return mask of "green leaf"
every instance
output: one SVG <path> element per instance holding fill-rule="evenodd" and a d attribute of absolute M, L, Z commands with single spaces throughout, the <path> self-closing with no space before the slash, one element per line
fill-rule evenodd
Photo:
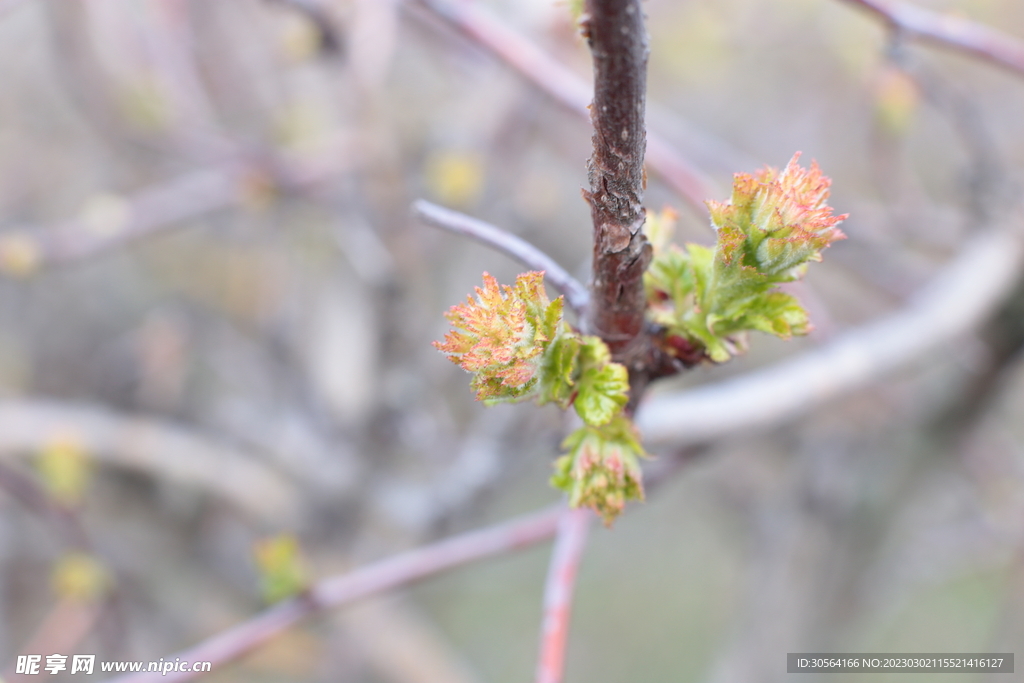
<path fill-rule="evenodd" d="M 478 373 L 473 378 L 469 384 L 476 393 L 480 402 L 489 407 L 503 403 L 513 403 L 533 398 L 535 389 L 538 383 L 538 379 L 535 375 L 523 385 L 513 386 L 506 385 L 501 376 L 494 376 Z"/>
<path fill-rule="evenodd" d="M 673 245 L 657 255 L 644 275 L 644 280 L 647 296 L 652 305 L 656 305 L 660 299 L 669 299 L 673 301 L 682 301 L 693 293 L 695 286 L 695 279 L 689 255 Z"/>
<path fill-rule="evenodd" d="M 609 349 L 598 337 L 586 336 L 582 340 L 579 356 L 579 362 L 581 370 L 577 383 L 578 391 L 574 404 L 577 412 L 586 424 L 597 427 L 606 424 L 628 403 L 628 373 L 624 365 L 612 363 Z"/>
<path fill-rule="evenodd" d="M 587 506 L 597 511 L 608 526 L 622 511 L 629 500 L 643 500 L 644 495 L 639 458 L 646 456 L 635 428 L 628 418 L 620 414 L 601 427 L 585 425 L 568 436 L 561 446 L 569 452 L 557 460 L 551 483 L 568 494 L 570 505 L 574 507 Z"/>
<path fill-rule="evenodd" d="M 578 359 L 582 342 L 577 334 L 563 334 L 555 339 L 548 347 L 542 359 L 540 375 L 541 381 L 538 404 L 553 403 L 564 409 L 570 405 L 576 389 L 575 375 L 578 369 Z"/>
<path fill-rule="evenodd" d="M 521 274 L 513 287 L 499 285 L 493 277 L 484 274 L 484 287 L 476 289 L 476 298 L 451 308 L 447 315 L 454 328 L 437 347 L 474 376 L 470 385 L 485 404 L 534 398 L 539 403 L 555 403 L 564 409 L 573 404 L 586 425 L 564 441 L 570 453 L 556 460 L 552 484 L 569 493 L 571 504 L 593 506 L 609 524 L 623 509 L 627 501 L 644 497 L 638 458 L 645 456 L 634 427 L 622 411 L 630 399 L 627 367 L 613 362 L 608 346 L 597 336 L 580 336 L 564 323 L 564 300 L 547 301 L 540 272 Z M 260 546 L 257 554 L 266 594 L 273 600 L 301 589 L 303 577 L 295 543 L 286 539 Z M 695 277 L 665 274 L 677 295 L 687 295 L 695 290 Z M 689 255 L 677 251 L 666 264 L 678 273 L 692 273 Z"/>
<path fill-rule="evenodd" d="M 491 276 L 484 272 L 484 286 L 476 288 L 476 298 L 469 297 L 466 303 L 454 306 L 445 314 L 454 327 L 442 341 L 433 344 L 454 362 L 473 374 L 471 385 L 480 400 L 488 405 L 538 398 L 543 402 L 554 401 L 566 408 L 570 399 L 566 383 L 571 387 L 574 363 L 573 346 L 560 345 L 560 340 L 575 336 L 563 321 L 564 297 L 549 302 L 544 290 L 543 273 L 532 271 L 518 276 L 514 286 L 502 286 Z M 544 377 L 545 369 L 555 371 L 556 377 Z"/>
<path fill-rule="evenodd" d="M 794 335 L 804 335 L 811 329 L 807 313 L 795 298 L 785 293 L 776 291 L 767 293 L 751 303 L 749 310 L 745 315 L 744 322 L 746 327 L 762 331 L 787 340 Z"/>
<path fill-rule="evenodd" d="M 799 152 L 782 171 L 768 167 L 753 175 L 736 174 L 731 199 L 727 202 L 708 201 L 711 220 L 717 231 L 717 242 L 713 249 L 691 244 L 682 249 L 670 246 L 657 250 L 645 281 L 651 321 L 666 328 L 666 337 L 678 336 L 699 347 L 714 362 L 725 362 L 743 346 L 746 332 L 753 329 L 785 338 L 805 333 L 811 328 L 806 313 L 793 297 L 773 289 L 779 284 L 801 278 L 809 262 L 821 260 L 821 251 L 845 235 L 835 226 L 847 216 L 834 216 L 826 202 L 831 181 L 812 163 L 810 170 L 798 166 Z"/>
<path fill-rule="evenodd" d="M 555 340 L 558 336 L 566 331 L 563 319 L 564 309 L 564 297 L 560 296 L 550 303 L 544 311 L 542 316 L 537 319 L 536 324 L 542 335 L 550 341 Z"/>

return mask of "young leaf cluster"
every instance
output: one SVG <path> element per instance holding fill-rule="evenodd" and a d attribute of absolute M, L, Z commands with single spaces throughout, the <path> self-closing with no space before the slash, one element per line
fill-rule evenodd
<path fill-rule="evenodd" d="M 455 363 L 473 374 L 472 384 L 478 399 L 488 404 L 535 399 L 539 404 L 554 403 L 564 409 L 573 406 L 585 425 L 568 437 L 563 445 L 570 452 L 558 462 L 553 482 L 569 494 L 572 506 L 591 505 L 609 521 L 623 509 L 626 500 L 642 498 L 638 458 L 644 454 L 632 425 L 622 412 L 629 399 L 628 370 L 621 364 L 612 362 L 609 348 L 599 337 L 577 334 L 564 321 L 562 296 L 550 302 L 544 291 L 542 272 L 533 271 L 519 275 L 514 286 L 502 285 L 485 272 L 482 287 L 475 288 L 476 297 L 453 307 L 445 314 L 454 329 L 434 345 Z"/>
<path fill-rule="evenodd" d="M 668 348 L 699 348 L 712 362 L 725 362 L 742 347 L 744 333 L 754 329 L 786 339 L 807 333 L 811 327 L 806 313 L 794 297 L 778 290 L 777 285 L 801 278 L 809 261 L 821 261 L 820 251 L 846 236 L 835 226 L 847 216 L 834 216 L 826 203 L 831 182 L 813 162 L 810 170 L 799 167 L 799 152 L 782 171 L 768 167 L 754 174 L 736 174 L 730 202 L 707 202 L 718 239 L 713 248 L 690 244 L 683 248 L 656 242 L 655 258 L 645 276 L 651 319 L 667 330 Z M 667 226 L 657 225 L 654 233 L 667 232 Z"/>
<path fill-rule="evenodd" d="M 736 174 L 730 201 L 707 203 L 718 238 L 713 248 L 689 244 L 682 248 L 668 244 L 674 215 L 669 211 L 648 217 L 647 231 L 656 253 L 644 278 L 650 319 L 664 331 L 657 338 L 663 350 L 689 365 L 706 359 L 722 363 L 741 350 L 747 331 L 757 330 L 785 338 L 806 333 L 811 329 L 806 312 L 792 296 L 777 289 L 778 285 L 801 278 L 809 262 L 821 260 L 821 251 L 845 235 L 836 227 L 846 216 L 834 216 L 827 202 L 831 180 L 813 162 L 809 170 L 799 166 L 799 151 L 782 171 L 768 167 L 754 174 Z M 446 315 L 454 328 L 436 347 L 473 375 L 472 384 L 478 399 L 489 404 L 530 399 L 574 408 L 585 424 L 564 440 L 562 447 L 568 452 L 556 461 L 552 484 L 568 493 L 571 506 L 591 506 L 610 524 L 629 500 L 644 498 L 639 459 L 645 455 L 636 429 L 624 410 L 629 398 L 628 372 L 623 365 L 612 362 L 609 348 L 600 338 L 576 333 L 563 320 L 563 298 L 550 301 L 544 292 L 542 272 L 520 274 L 514 286 L 501 286 L 485 272 L 483 286 L 463 304 L 453 306 Z"/>
<path fill-rule="evenodd" d="M 561 446 L 569 452 L 555 461 L 555 472 L 551 480 L 553 486 L 569 493 L 569 502 L 572 507 L 589 506 L 600 514 L 606 524 L 610 524 L 624 509 L 628 500 L 643 500 L 644 496 L 639 458 L 646 457 L 637 431 L 631 420 L 620 412 L 609 422 L 601 426 L 585 425 L 568 436 Z"/>

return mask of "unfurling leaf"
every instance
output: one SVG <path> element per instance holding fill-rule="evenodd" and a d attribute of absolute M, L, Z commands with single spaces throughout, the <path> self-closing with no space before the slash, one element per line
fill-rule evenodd
<path fill-rule="evenodd" d="M 569 452 L 556 461 L 552 484 L 569 495 L 569 504 L 574 507 L 587 506 L 599 513 L 607 526 L 621 513 L 629 500 L 642 500 L 644 496 L 639 458 L 646 457 L 637 432 L 631 421 L 620 413 L 606 424 L 598 427 L 585 425 L 566 438 L 561 447 Z"/>
<path fill-rule="evenodd" d="M 564 410 L 572 403 L 576 388 L 575 376 L 578 368 L 578 360 L 582 343 L 580 337 L 574 334 L 562 334 L 557 336 L 548 347 L 542 358 L 538 403 L 554 403 Z"/>
<path fill-rule="evenodd" d="M 811 328 L 806 314 L 793 297 L 773 289 L 779 284 L 801 278 L 808 262 L 821 260 L 821 250 L 846 236 L 835 226 L 847 216 L 834 216 L 827 202 L 831 180 L 813 162 L 809 170 L 798 166 L 799 152 L 782 171 L 768 167 L 754 174 L 736 174 L 730 202 L 708 202 L 712 222 L 718 233 L 714 250 L 691 244 L 682 249 L 671 244 L 658 250 L 645 278 L 651 320 L 666 328 L 668 337 L 684 341 L 686 347 L 701 346 L 707 358 L 715 362 L 724 362 L 744 346 L 744 333 L 754 329 L 784 338 L 807 333 Z"/>
<path fill-rule="evenodd" d="M 471 383 L 480 399 L 487 403 L 535 398 L 539 404 L 554 403 L 565 410 L 572 404 L 585 424 L 562 444 L 571 452 L 557 461 L 556 485 L 569 493 L 571 504 L 595 507 L 609 523 L 622 510 L 628 500 L 643 498 L 641 473 L 637 459 L 644 455 L 634 428 L 623 412 L 629 400 L 629 378 L 626 366 L 613 362 L 608 346 L 597 336 L 583 336 L 570 329 L 563 319 L 563 299 L 549 301 L 544 292 L 541 272 L 521 274 L 513 287 L 499 285 L 493 277 L 484 273 L 484 288 L 476 288 L 476 298 L 452 308 L 447 315 L 455 329 L 434 345 L 474 376 Z"/>
<path fill-rule="evenodd" d="M 671 241 L 678 218 L 678 214 L 672 207 L 666 206 L 659 212 L 648 212 L 644 226 L 644 231 L 655 252 L 661 252 L 668 246 Z"/>
<path fill-rule="evenodd" d="M 517 400 L 526 397 L 537 382 L 536 374 L 551 336 L 557 333 L 561 320 L 562 298 L 549 302 L 543 290 L 543 273 L 534 271 L 519 276 L 514 287 L 500 286 L 495 278 L 485 272 L 483 288 L 476 287 L 476 301 L 471 296 L 465 304 L 453 306 L 445 316 L 456 329 L 446 335 L 444 342 L 434 342 L 435 347 L 447 354 L 452 361 L 475 375 L 472 384 L 479 400 L 490 401 Z"/>
<path fill-rule="evenodd" d="M 706 360 L 723 362 L 744 349 L 746 332 L 756 329 L 785 339 L 807 333 L 811 328 L 806 312 L 792 296 L 777 289 L 777 285 L 801 278 L 808 262 L 820 260 L 821 251 L 844 236 L 836 226 L 847 216 L 834 216 L 827 202 L 831 182 L 813 162 L 810 169 L 800 168 L 798 152 L 781 172 L 769 167 L 754 174 L 736 174 L 731 200 L 707 203 L 718 238 L 713 248 L 689 243 L 684 249 L 669 243 L 676 216 L 670 208 L 647 218 L 654 258 L 644 276 L 648 318 L 658 332 L 652 336 L 657 349 L 687 366 Z M 637 432 L 625 411 L 630 399 L 629 373 L 625 365 L 613 362 L 609 348 L 600 337 L 580 335 L 564 323 L 562 298 L 551 303 L 544 293 L 542 272 L 521 274 L 513 287 L 501 285 L 485 272 L 483 285 L 467 303 L 452 307 L 446 316 L 454 328 L 436 347 L 473 375 L 472 384 L 479 400 L 490 403 L 531 398 L 567 409 L 571 404 L 585 423 L 562 443 L 569 452 L 556 461 L 552 484 L 567 492 L 571 506 L 592 506 L 609 525 L 623 510 L 627 502 L 644 498 L 639 459 L 645 455 Z"/>
<path fill-rule="evenodd" d="M 831 207 L 826 204 L 830 191 L 831 179 L 822 174 L 815 161 L 808 170 L 798 164 L 800 155 L 798 151 L 782 171 L 768 167 L 754 174 L 736 174 L 731 202 L 707 201 L 713 223 L 720 232 L 724 230 L 736 241 L 737 255 L 741 256 L 744 266 L 755 267 L 761 274 L 793 280 L 800 274 L 788 272 L 808 261 L 820 261 L 820 251 L 836 241 L 846 237 L 836 226 L 848 215 L 833 216 Z"/>
<path fill-rule="evenodd" d="M 599 427 L 608 423 L 620 412 L 627 403 L 629 386 L 627 369 L 621 364 L 611 362 L 611 355 L 607 346 L 599 337 L 585 335 L 582 339 L 579 362 L 581 370 L 578 382 L 578 393 L 574 404 L 577 412 L 587 425 Z"/>

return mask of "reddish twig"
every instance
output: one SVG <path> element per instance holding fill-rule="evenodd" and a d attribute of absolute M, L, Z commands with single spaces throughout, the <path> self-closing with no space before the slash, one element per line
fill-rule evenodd
<path fill-rule="evenodd" d="M 544 611 L 536 683 L 558 683 L 562 681 L 573 593 L 579 565 L 585 546 L 592 513 L 588 508 L 578 509 L 566 508 L 562 514 L 546 582 L 544 597 Z"/>
<path fill-rule="evenodd" d="M 185 651 L 166 657 L 167 662 L 177 658 L 191 662 L 211 662 L 218 665 L 231 661 L 282 632 L 305 617 L 395 588 L 461 565 L 520 549 L 547 539 L 555 534 L 562 512 L 561 506 L 549 509 L 487 528 L 467 533 L 385 559 L 345 574 L 318 582 L 302 596 L 283 602 L 248 620 Z M 199 673 L 177 672 L 164 676 L 157 671 L 116 677 L 109 683 L 172 683 L 194 679 Z"/>
<path fill-rule="evenodd" d="M 530 268 L 545 272 L 545 280 L 565 296 L 568 304 L 578 316 L 583 316 L 589 297 L 586 288 L 548 255 L 536 247 L 517 236 L 485 222 L 423 200 L 418 200 L 412 205 L 414 215 L 427 224 L 451 232 L 470 237 L 511 257 Z"/>
<path fill-rule="evenodd" d="M 893 2 L 889 0 L 843 0 L 849 4 L 860 6 L 879 17 L 894 30 L 899 31 L 908 37 L 916 38 L 966 53 L 1024 76 L 1024 43 L 995 29 L 955 16 L 941 14 L 901 2 Z"/>
<path fill-rule="evenodd" d="M 472 40 L 489 51 L 566 109 L 581 116 L 590 118 L 591 87 L 581 78 L 527 39 L 509 28 L 476 3 L 454 3 L 441 0 L 418 0 L 419 4 Z M 661 136 L 651 132 L 648 136 L 647 162 L 651 169 L 667 182 L 701 216 L 706 215 L 705 199 L 716 194 L 709 189 L 710 181 L 679 154 Z"/>

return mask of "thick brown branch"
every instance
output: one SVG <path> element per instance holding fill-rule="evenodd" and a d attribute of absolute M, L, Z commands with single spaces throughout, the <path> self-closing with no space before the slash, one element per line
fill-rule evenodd
<path fill-rule="evenodd" d="M 424 7 L 480 46 L 486 49 L 557 103 L 575 114 L 588 117 L 591 94 L 591 86 L 564 65 L 543 51 L 535 44 L 509 27 L 477 3 L 453 3 L 442 0 L 419 0 L 417 4 Z M 662 136 L 651 130 L 648 135 L 647 162 L 649 168 L 677 192 L 700 217 L 707 215 L 704 200 L 719 193 L 711 189 L 712 183 L 702 172 L 690 163 Z"/>
<path fill-rule="evenodd" d="M 860 6 L 881 18 L 894 29 L 902 32 L 912 38 L 916 38 L 960 51 L 1013 71 L 1024 76 L 1024 43 L 996 30 L 959 17 L 940 14 L 905 3 L 886 0 L 843 0 L 849 4 Z"/>
<path fill-rule="evenodd" d="M 644 124 L 647 56 L 648 50 L 640 0 L 589 0 L 581 24 L 592 52 L 595 77 L 595 95 L 591 109 L 594 151 L 589 163 L 590 189 L 583 194 L 590 204 L 594 233 L 593 277 L 590 315 L 591 329 L 608 343 L 614 357 L 633 368 L 646 340 L 643 335 L 645 299 L 642 276 L 651 258 L 651 248 L 642 230 L 645 217 L 642 201 L 645 187 L 644 160 L 646 137 Z"/>

